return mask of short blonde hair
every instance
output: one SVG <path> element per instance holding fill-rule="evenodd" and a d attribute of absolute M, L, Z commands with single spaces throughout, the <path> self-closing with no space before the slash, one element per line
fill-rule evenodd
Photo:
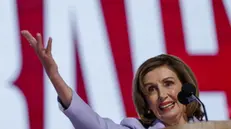
<path fill-rule="evenodd" d="M 139 67 L 137 72 L 136 73 L 133 83 L 133 99 L 136 109 L 137 112 L 143 124 L 151 124 L 155 119 L 156 121 L 156 117 L 152 112 L 150 113 L 149 107 L 145 97 L 143 82 L 144 77 L 147 73 L 156 68 L 165 65 L 175 72 L 177 75 L 182 84 L 187 83 L 193 84 L 196 88 L 196 96 L 199 97 L 199 93 L 198 84 L 193 72 L 192 71 L 189 66 L 185 63 L 179 58 L 175 56 L 166 54 L 162 54 L 157 56 L 156 56 L 147 60 Z M 195 116 L 197 119 L 202 120 L 204 113 L 201 111 L 199 103 L 194 102 L 189 104 L 186 107 L 186 114 L 188 118 Z"/>

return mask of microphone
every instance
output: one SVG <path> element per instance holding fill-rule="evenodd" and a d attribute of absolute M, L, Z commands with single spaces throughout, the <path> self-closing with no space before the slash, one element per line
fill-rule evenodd
<path fill-rule="evenodd" d="M 187 84 L 183 84 L 182 87 L 181 91 L 179 92 L 177 97 L 178 97 L 179 102 L 185 105 L 186 105 L 194 101 L 196 101 L 200 104 L 201 104 L 203 109 L 206 121 L 208 121 L 208 119 L 205 107 L 203 103 L 201 101 L 196 95 L 196 89 L 192 84 L 186 83 Z"/>

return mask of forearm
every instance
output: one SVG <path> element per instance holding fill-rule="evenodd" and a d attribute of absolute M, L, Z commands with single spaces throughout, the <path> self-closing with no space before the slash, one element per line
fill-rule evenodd
<path fill-rule="evenodd" d="M 62 102 L 65 106 L 65 107 L 69 107 L 70 104 L 72 99 L 72 91 L 71 89 L 65 82 L 58 72 L 54 73 L 56 74 L 48 74 L 49 77 L 59 97 Z"/>
<path fill-rule="evenodd" d="M 59 96 L 59 98 L 64 106 L 67 107 L 64 111 L 64 112 L 71 121 L 73 125 L 76 129 L 122 129 L 129 129 L 125 127 L 115 123 L 112 120 L 108 119 L 104 119 L 97 114 L 97 113 L 92 110 L 90 106 L 85 103 L 77 94 L 75 91 L 74 91 L 67 85 L 58 72 L 52 73 L 52 74 L 48 72 L 48 75 L 57 92 Z"/>

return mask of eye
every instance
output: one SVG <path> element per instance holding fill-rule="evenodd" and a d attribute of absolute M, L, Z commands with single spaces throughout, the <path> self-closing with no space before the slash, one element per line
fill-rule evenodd
<path fill-rule="evenodd" d="M 155 91 L 156 89 L 156 87 L 154 86 L 149 86 L 148 88 L 148 92 L 151 93 Z"/>
<path fill-rule="evenodd" d="M 168 80 L 169 81 L 165 81 L 164 84 L 164 85 L 168 87 L 173 85 L 174 83 L 175 82 Z"/>

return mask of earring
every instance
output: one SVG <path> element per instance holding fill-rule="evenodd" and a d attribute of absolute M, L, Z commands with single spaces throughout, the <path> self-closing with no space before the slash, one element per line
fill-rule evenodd
<path fill-rule="evenodd" d="M 151 114 L 151 110 L 150 109 L 146 112 L 149 114 Z"/>

